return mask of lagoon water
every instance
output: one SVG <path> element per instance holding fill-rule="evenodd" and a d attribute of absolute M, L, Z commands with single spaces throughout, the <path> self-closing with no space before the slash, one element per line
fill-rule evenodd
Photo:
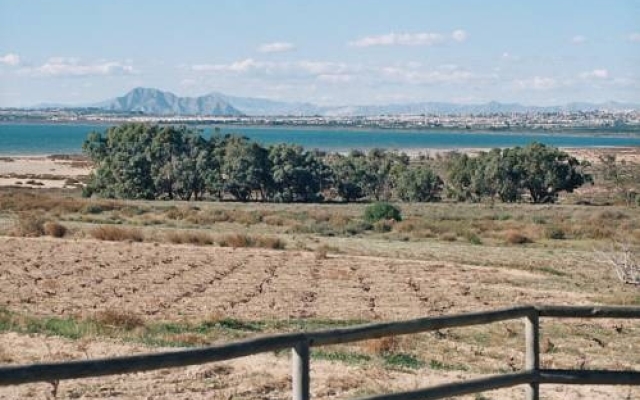
<path fill-rule="evenodd" d="M 437 131 L 416 131 L 371 129 L 268 127 L 220 126 L 221 133 L 239 133 L 265 145 L 280 143 L 298 144 L 306 148 L 330 151 L 342 151 L 353 149 L 383 148 L 388 149 L 446 149 L 487 148 L 521 146 L 535 141 L 559 147 L 617 147 L 640 146 L 640 136 L 608 136 L 582 135 L 562 133 L 534 133 L 510 132 L 492 133 Z M 90 131 L 104 132 L 109 126 L 104 124 L 17 124 L 2 123 L 0 127 L 0 155 L 36 155 L 81 153 L 81 146 Z M 212 127 L 208 126 L 203 128 L 203 135 L 207 137 L 211 135 Z"/>

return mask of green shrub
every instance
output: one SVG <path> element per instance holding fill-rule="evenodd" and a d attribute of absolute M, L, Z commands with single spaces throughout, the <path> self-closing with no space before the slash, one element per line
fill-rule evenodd
<path fill-rule="evenodd" d="M 388 203 L 384 202 L 377 202 L 366 207 L 364 213 L 364 219 L 369 222 L 372 223 L 382 220 L 391 220 L 400 221 L 402 220 L 401 213 L 400 209 Z"/>
<path fill-rule="evenodd" d="M 385 362 L 388 366 L 405 368 L 410 369 L 418 369 L 422 368 L 426 365 L 425 362 L 419 359 L 413 355 L 404 353 L 393 353 L 382 356 Z"/>

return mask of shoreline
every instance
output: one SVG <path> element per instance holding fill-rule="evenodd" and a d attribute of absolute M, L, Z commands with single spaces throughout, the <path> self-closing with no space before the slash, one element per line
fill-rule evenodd
<path fill-rule="evenodd" d="M 322 130 L 369 131 L 376 131 L 383 132 L 396 131 L 400 133 L 427 133 L 462 134 L 486 134 L 507 135 L 511 134 L 551 136 L 556 135 L 568 135 L 582 137 L 616 137 L 621 138 L 636 137 L 640 138 L 640 130 L 620 131 L 607 131 L 601 128 L 574 128 L 544 129 L 529 127 L 515 128 L 511 127 L 507 129 L 473 128 L 468 129 L 460 127 L 421 127 L 385 126 L 360 126 L 333 124 L 268 124 L 252 123 L 206 122 L 194 121 L 176 122 L 166 121 L 159 117 L 157 120 L 141 121 L 123 119 L 111 121 L 99 120 L 37 121 L 22 120 L 18 121 L 0 121 L 0 127 L 4 125 L 42 125 L 97 126 L 107 128 L 125 123 L 146 123 L 150 124 L 198 127 L 213 129 L 217 128 L 233 130 L 235 128 L 297 130 L 307 131 Z"/>

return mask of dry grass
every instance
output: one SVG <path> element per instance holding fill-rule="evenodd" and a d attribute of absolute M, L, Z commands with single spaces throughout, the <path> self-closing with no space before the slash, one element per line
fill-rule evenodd
<path fill-rule="evenodd" d="M 522 233 L 515 230 L 509 230 L 504 233 L 504 239 L 507 244 L 524 244 L 531 243 L 534 241 L 533 240 L 523 234 Z"/>
<path fill-rule="evenodd" d="M 49 221 L 44 224 L 43 229 L 45 234 L 52 237 L 60 238 L 65 236 L 68 231 L 66 227 L 63 225 L 57 222 L 53 222 Z"/>
<path fill-rule="evenodd" d="M 166 240 L 171 243 L 178 244 L 189 244 L 202 246 L 206 245 L 210 245 L 214 244 L 214 240 L 212 236 L 206 232 L 196 231 L 191 231 L 175 230 L 167 233 L 165 235 Z"/>
<path fill-rule="evenodd" d="M 38 214 L 28 213 L 21 213 L 15 221 L 13 228 L 10 232 L 12 236 L 27 237 L 37 237 L 41 236 L 45 234 L 45 220 L 43 216 Z"/>
<path fill-rule="evenodd" d="M 281 250 L 286 248 L 286 242 L 277 237 L 263 236 L 255 236 L 244 234 L 232 234 L 221 237 L 218 241 L 221 247 L 227 247 L 240 248 L 251 247 L 255 247 Z"/>
<path fill-rule="evenodd" d="M 133 228 L 126 228 L 110 225 L 101 225 L 91 230 L 90 235 L 94 238 L 99 240 L 114 241 L 126 241 L 141 242 L 144 240 L 144 236 L 140 230 Z"/>
<path fill-rule="evenodd" d="M 377 339 L 373 339 L 364 341 L 359 345 L 363 350 L 371 354 L 380 355 L 384 355 L 394 353 L 399 350 L 399 340 L 394 336 L 390 336 Z"/>
<path fill-rule="evenodd" d="M 115 310 L 104 310 L 96 313 L 93 319 L 99 323 L 108 326 L 127 330 L 131 330 L 146 325 L 143 319 L 137 315 L 128 312 Z"/>

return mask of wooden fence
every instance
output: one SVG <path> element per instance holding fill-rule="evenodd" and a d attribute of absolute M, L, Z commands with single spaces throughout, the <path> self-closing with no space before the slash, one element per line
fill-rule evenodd
<path fill-rule="evenodd" d="M 579 307 L 557 306 L 523 306 L 492 311 L 423 318 L 405 321 L 371 324 L 320 331 L 267 336 L 216 346 L 168 352 L 103 359 L 0 367 L 0 386 L 129 373 L 223 361 L 255 354 L 292 348 L 292 399 L 297 400 L 306 400 L 310 398 L 309 383 L 310 347 L 346 343 L 389 336 L 412 334 L 442 329 L 484 324 L 515 319 L 524 319 L 526 349 L 524 369 L 519 372 L 499 375 L 436 386 L 407 392 L 386 394 L 367 397 L 366 400 L 388 400 L 437 399 L 527 384 L 526 400 L 539 399 L 539 384 L 616 385 L 640 385 L 640 371 L 568 370 L 540 369 L 539 322 L 540 317 L 561 318 L 611 318 L 640 319 L 640 307 Z M 640 342 L 636 351 L 640 352 Z"/>

